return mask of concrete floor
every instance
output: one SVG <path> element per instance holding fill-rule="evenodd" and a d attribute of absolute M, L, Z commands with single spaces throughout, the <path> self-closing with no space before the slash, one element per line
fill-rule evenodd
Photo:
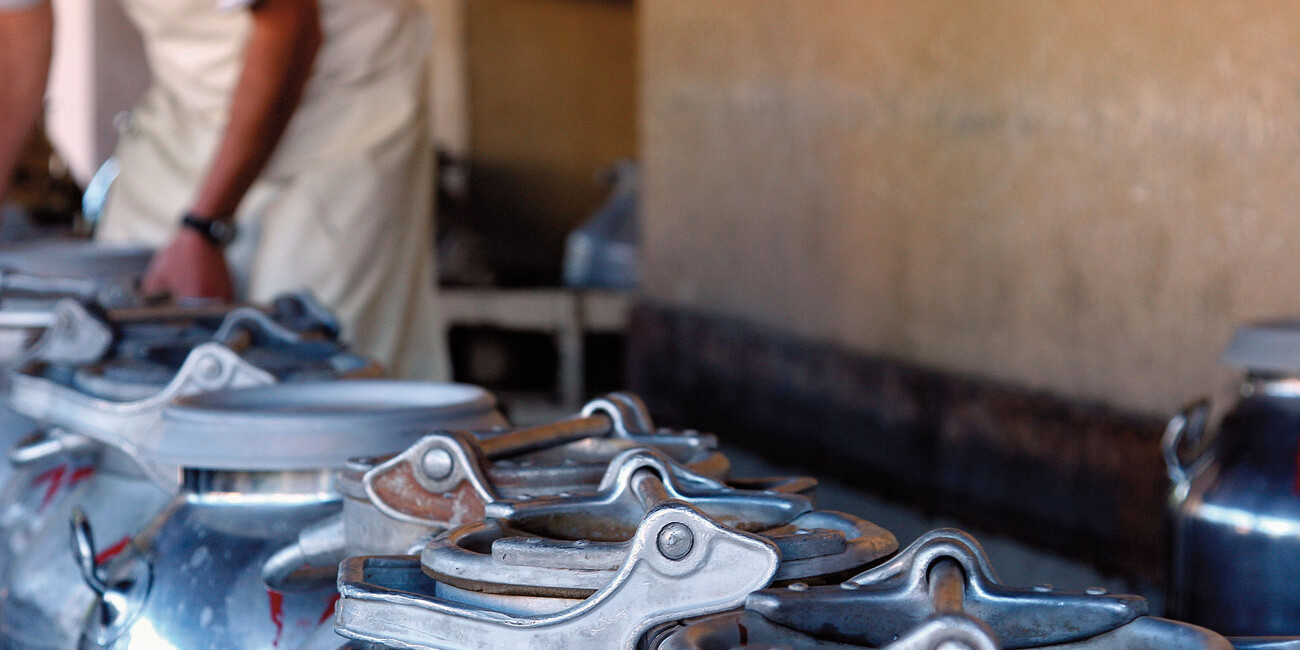
<path fill-rule="evenodd" d="M 837 482 L 822 480 L 818 486 L 817 499 L 819 508 L 853 513 L 892 531 L 903 548 L 922 534 L 935 528 L 952 527 L 962 528 L 976 537 L 985 549 L 993 566 L 1005 584 L 1024 587 L 1046 584 L 1065 589 L 1081 591 L 1091 587 L 1101 587 L 1115 593 L 1136 593 L 1149 599 L 1155 614 L 1163 610 L 1163 594 L 1149 586 L 1133 584 L 1115 576 L 1101 574 L 1090 565 L 1031 546 L 1005 536 L 984 533 L 977 528 L 940 517 L 935 517 L 903 504 L 888 501 Z M 568 414 L 547 400 L 531 395 L 505 395 L 501 399 L 511 420 L 518 424 L 538 423 L 564 417 Z M 777 466 L 742 448 L 722 440 L 722 449 L 732 461 L 732 474 L 737 477 L 786 475 L 807 473 L 791 468 Z"/>

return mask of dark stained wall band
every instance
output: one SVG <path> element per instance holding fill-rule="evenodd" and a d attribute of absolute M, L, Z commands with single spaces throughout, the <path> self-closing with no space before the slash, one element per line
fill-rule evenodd
<path fill-rule="evenodd" d="M 629 382 L 664 424 L 699 428 L 816 475 L 840 479 L 857 487 L 1067 554 L 1137 580 L 1163 582 L 1166 521 L 1163 509 L 1167 486 L 1158 444 L 1164 423 L 1152 417 L 1124 413 L 1103 405 L 1066 400 L 1043 392 L 935 370 L 806 341 L 739 320 L 644 303 L 635 309 L 629 334 Z"/>

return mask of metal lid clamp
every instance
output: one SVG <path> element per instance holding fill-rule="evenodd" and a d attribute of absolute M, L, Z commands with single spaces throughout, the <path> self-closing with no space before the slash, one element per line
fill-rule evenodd
<path fill-rule="evenodd" d="M 474 592 L 512 596 L 548 598 L 582 598 L 596 590 L 625 559 L 632 531 L 647 511 L 664 502 L 686 502 L 728 527 L 760 534 L 777 546 L 783 559 L 774 580 L 815 580 L 857 569 L 894 551 L 898 544 L 891 533 L 859 518 L 827 511 L 815 511 L 807 498 L 791 494 L 735 490 L 716 480 L 690 472 L 655 450 L 630 450 L 614 460 L 596 492 L 573 495 L 499 500 L 485 505 L 486 520 L 453 530 L 427 544 L 421 556 L 425 571 L 440 582 Z"/>
<path fill-rule="evenodd" d="M 650 424 L 640 400 L 629 394 L 616 394 L 590 402 L 580 416 L 543 425 L 477 435 L 442 432 L 430 436 L 390 459 L 374 459 L 375 467 L 365 472 L 360 481 L 365 495 L 381 512 L 396 520 L 437 528 L 452 527 L 482 518 L 482 503 L 502 498 L 575 492 L 595 488 L 605 475 L 611 459 L 631 448 L 665 446 L 689 468 L 709 476 L 724 476 L 728 466 L 725 457 L 716 451 L 716 441 L 712 436 L 644 431 Z M 808 481 L 769 482 L 770 487 L 784 491 L 809 489 Z M 472 510 L 449 520 L 448 513 L 467 506 Z M 471 490 L 460 487 L 466 480 L 474 483 Z"/>
<path fill-rule="evenodd" d="M 486 469 L 493 459 L 507 458 L 570 442 L 603 432 L 607 427 L 583 426 L 581 422 L 564 421 L 554 424 L 506 431 L 481 440 L 466 432 L 446 431 L 428 435 L 401 453 L 386 460 L 357 459 L 351 462 L 359 464 L 376 463 L 362 474 L 358 482 L 347 469 L 341 476 L 345 493 L 357 491 L 383 514 L 393 519 L 426 527 L 431 534 L 482 519 L 485 505 L 500 498 Z M 271 587 L 284 590 L 299 576 L 321 567 L 335 568 L 346 556 L 348 531 L 341 513 L 302 531 L 297 542 L 275 553 L 263 566 L 263 580 Z"/>
<path fill-rule="evenodd" d="M 275 377 L 250 364 L 229 348 L 215 343 L 207 343 L 194 348 L 171 381 L 160 391 L 142 400 L 121 402 L 91 397 L 41 378 L 20 374 L 14 376 L 10 396 L 11 405 L 16 411 L 34 419 L 58 426 L 120 449 L 135 460 L 151 479 L 170 489 L 176 483 L 172 473 L 160 468 L 142 456 L 140 446 L 160 417 L 163 407 L 177 398 L 207 391 L 274 384 Z"/>
<path fill-rule="evenodd" d="M 340 569 L 336 630 L 345 637 L 392 648 L 431 650 L 513 648 L 592 650 L 633 649 L 646 630 L 664 622 L 722 611 L 738 606 L 747 593 L 771 582 L 779 561 L 776 547 L 762 538 L 727 527 L 682 502 L 666 502 L 650 510 L 637 527 L 624 562 L 595 594 L 556 613 L 531 616 L 513 615 L 429 596 L 432 586 L 414 559 L 397 557 L 363 557 L 348 559 Z"/>
<path fill-rule="evenodd" d="M 109 351 L 114 339 L 114 332 L 108 322 L 74 299 L 64 298 L 55 303 L 50 312 L 12 312 L 0 310 L 0 328 L 11 329 L 43 329 L 41 333 L 30 346 L 23 350 L 16 360 L 16 366 L 37 361 L 73 365 L 89 363 L 99 360 Z"/>
<path fill-rule="evenodd" d="M 1147 616 L 1147 601 L 1134 595 L 1110 595 L 1097 588 L 1083 593 L 1064 592 L 1045 586 L 1025 590 L 1001 585 L 979 544 L 965 532 L 943 528 L 926 534 L 892 559 L 837 586 L 766 589 L 748 597 L 744 613 L 720 616 L 696 623 L 661 637 L 660 650 L 724 650 L 778 646 L 802 648 L 884 647 L 925 626 L 965 625 L 953 617 L 979 622 L 1002 649 L 1055 648 L 1075 650 L 1227 650 L 1232 647 L 1225 638 L 1202 628 Z M 748 629 L 748 640 L 736 640 L 737 625 Z"/>

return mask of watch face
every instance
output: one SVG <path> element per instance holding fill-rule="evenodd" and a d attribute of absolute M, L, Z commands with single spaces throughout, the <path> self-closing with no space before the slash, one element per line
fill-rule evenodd
<path fill-rule="evenodd" d="M 208 225 L 211 236 L 216 240 L 223 244 L 228 244 L 235 238 L 236 230 L 232 224 L 222 221 L 211 221 Z"/>
<path fill-rule="evenodd" d="M 211 243 L 221 246 L 225 246 L 235 239 L 237 230 L 234 224 L 226 221 L 202 219 L 188 214 L 182 218 L 182 224 L 197 231 Z"/>

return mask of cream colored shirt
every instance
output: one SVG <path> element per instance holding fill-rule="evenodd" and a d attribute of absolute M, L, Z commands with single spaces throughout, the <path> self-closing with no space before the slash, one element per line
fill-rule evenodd
<path fill-rule="evenodd" d="M 428 141 L 425 64 L 431 31 L 418 0 L 318 0 L 324 39 L 302 99 L 266 168 L 240 204 L 236 219 L 240 234 L 226 254 L 244 298 L 262 302 L 283 291 L 309 289 L 341 318 L 346 338 L 400 376 L 416 379 L 439 379 L 448 377 L 445 343 L 434 305 L 431 202 L 433 153 Z M 163 245 L 176 230 L 180 214 L 190 206 L 223 134 L 251 23 L 245 0 L 121 0 L 142 35 L 154 82 L 135 109 L 115 153 L 122 169 L 108 195 L 97 237 L 106 241 Z"/>

